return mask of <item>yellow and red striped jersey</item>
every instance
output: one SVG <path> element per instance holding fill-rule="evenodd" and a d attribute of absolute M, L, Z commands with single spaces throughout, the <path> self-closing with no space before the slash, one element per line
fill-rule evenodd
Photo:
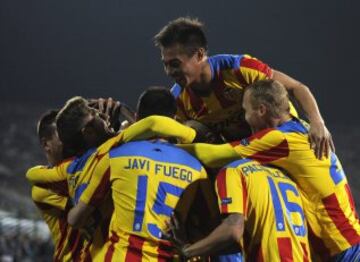
<path fill-rule="evenodd" d="M 231 160 L 241 157 L 254 159 L 263 164 L 270 164 L 286 170 L 291 178 L 298 186 L 302 196 L 305 214 L 309 225 L 309 233 L 311 246 L 316 250 L 316 254 L 325 260 L 355 245 L 360 243 L 360 225 L 350 188 L 340 162 L 334 152 L 327 158 L 317 159 L 313 151 L 310 147 L 308 135 L 308 124 L 303 121 L 294 118 L 277 127 L 263 130 L 246 139 L 223 145 L 209 145 L 205 144 L 183 145 L 182 147 L 197 156 L 205 165 L 213 166 L 220 166 Z"/>
<path fill-rule="evenodd" d="M 158 141 L 140 141 L 131 142 L 115 148 L 101 158 L 93 174 L 89 185 L 80 198 L 81 202 L 97 207 L 107 193 L 111 189 L 115 210 L 110 228 L 111 236 L 103 252 L 104 261 L 167 261 L 174 256 L 170 243 L 162 239 L 162 233 L 166 228 L 166 223 L 184 190 L 194 182 L 207 177 L 205 169 L 201 166 L 200 162 L 184 151 L 170 144 Z"/>
<path fill-rule="evenodd" d="M 87 186 L 90 178 L 87 174 L 82 172 L 87 162 L 92 159 L 95 155 L 96 148 L 89 150 L 79 157 L 73 157 L 64 161 L 58 165 L 52 168 L 40 167 L 30 169 L 27 173 L 27 178 L 36 185 L 45 188 L 50 188 L 60 194 L 64 195 L 69 198 L 73 206 L 77 203 L 80 196 Z M 79 239 L 71 249 L 78 254 L 79 254 L 75 261 L 91 261 L 103 246 L 108 236 L 108 228 L 113 209 L 110 194 L 108 198 L 98 209 L 94 211 L 92 217 L 88 220 L 88 224 L 93 235 L 86 237 L 85 232 L 81 232 L 73 229 L 67 225 L 67 216 L 64 217 L 68 230 L 76 233 Z M 65 253 L 60 257 L 66 262 L 66 254 Z M 57 234 L 62 234 L 62 231 L 57 231 Z M 65 243 L 71 240 L 65 239 L 64 238 Z M 73 237 L 69 233 L 68 238 Z"/>
<path fill-rule="evenodd" d="M 262 165 L 256 161 L 246 159 L 242 159 L 231 163 L 220 171 L 216 179 L 216 189 L 220 210 L 222 214 L 240 213 L 244 215 L 244 232 L 242 244 L 242 248 L 245 261 L 310 261 L 309 250 L 308 236 L 306 224 L 301 198 L 296 185 L 291 179 L 278 169 L 267 167 Z"/>
<path fill-rule="evenodd" d="M 178 108 L 177 115 L 180 120 L 184 121 L 190 119 L 196 120 L 208 126 L 225 137 L 227 141 L 231 141 L 245 137 L 250 135 L 250 129 L 244 118 L 244 112 L 242 106 L 242 100 L 244 88 L 257 81 L 267 79 L 272 77 L 272 69 L 267 65 L 259 60 L 248 55 L 232 55 L 225 54 L 208 57 L 208 61 L 211 71 L 211 83 L 212 89 L 208 96 L 199 96 L 190 88 L 183 89 L 180 85 L 176 84 L 172 87 L 171 91 L 176 98 Z M 291 112 L 294 116 L 298 116 L 295 109 L 291 104 Z"/>
<path fill-rule="evenodd" d="M 47 224 L 54 244 L 54 262 L 67 261 L 80 261 L 80 258 L 85 255 L 83 254 L 87 247 L 79 231 L 71 228 L 67 222 L 67 215 L 70 208 L 68 197 L 62 196 L 42 187 L 32 186 L 32 199 L 40 211 L 44 220 Z M 89 261 L 88 259 L 83 261 Z"/>
<path fill-rule="evenodd" d="M 34 167 L 28 170 L 26 177 L 33 184 L 45 189 L 49 189 L 60 196 L 70 197 L 73 204 L 77 203 L 82 193 L 86 188 L 89 182 L 94 169 L 97 165 L 99 160 L 114 146 L 132 139 L 142 139 L 157 136 L 166 136 L 169 134 L 186 143 L 192 142 L 196 134 L 193 129 L 184 126 L 174 120 L 167 117 L 157 116 L 150 116 L 134 124 L 117 136 L 108 140 L 98 148 L 90 149 L 82 155 L 78 157 L 73 157 L 65 160 L 58 165 L 52 168 L 41 166 Z M 76 261 L 88 261 L 90 254 L 94 261 L 95 256 L 103 246 L 108 236 L 109 221 L 113 210 L 111 196 L 109 195 L 108 200 L 103 202 L 101 206 L 93 213 L 91 224 L 97 225 L 91 241 L 87 241 L 83 244 L 79 242 L 68 241 L 66 237 L 61 238 L 63 243 L 75 243 L 76 245 L 70 248 L 83 255 Z M 53 231 L 57 240 L 65 232 L 67 237 L 75 238 L 69 232 L 78 232 L 67 225 L 66 215 L 61 220 L 63 230 L 55 226 Z M 67 246 L 60 245 L 62 251 L 57 252 L 59 258 L 66 258 Z M 39 194 L 37 198 L 41 203 L 41 196 L 46 197 Z M 162 128 L 167 125 L 166 131 Z M 46 193 L 51 191 L 42 191 Z M 58 219 L 54 217 L 53 221 Z"/>

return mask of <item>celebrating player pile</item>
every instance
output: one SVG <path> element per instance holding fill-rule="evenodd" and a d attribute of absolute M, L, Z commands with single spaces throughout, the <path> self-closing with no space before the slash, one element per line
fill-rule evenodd
<path fill-rule="evenodd" d="M 331 136 L 324 124 L 314 98 L 307 87 L 290 77 L 247 55 L 225 55 L 207 56 L 207 42 L 202 25 L 197 19 L 179 18 L 166 25 L 155 37 L 155 43 L 160 49 L 166 73 L 177 82 L 171 90 L 160 87 L 148 88 L 139 98 L 136 115 L 137 122 L 116 133 L 122 104 L 111 99 L 89 100 L 78 97 L 70 99 L 61 110 L 49 113 L 39 120 L 38 132 L 42 147 L 49 160 L 49 167 L 39 166 L 29 169 L 27 177 L 33 186 L 33 198 L 50 228 L 55 246 L 54 261 L 171 261 L 183 259 L 223 261 L 360 261 L 360 227 L 349 185 L 333 147 Z M 309 118 L 310 125 L 299 118 L 288 97 L 288 91 L 292 92 Z M 221 137 L 225 144 L 190 143 L 216 141 L 215 137 Z M 179 121 L 193 120 L 190 128 L 174 120 L 175 115 Z"/>

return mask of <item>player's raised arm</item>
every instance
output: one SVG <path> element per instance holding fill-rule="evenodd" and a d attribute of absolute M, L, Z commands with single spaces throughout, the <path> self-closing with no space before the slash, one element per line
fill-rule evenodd
<path fill-rule="evenodd" d="M 292 92 L 306 114 L 310 122 L 310 127 L 309 136 L 311 144 L 315 151 L 316 156 L 320 159 L 323 155 L 328 156 L 330 150 L 335 152 L 335 149 L 331 135 L 327 128 L 319 110 L 316 100 L 311 92 L 307 86 L 302 83 L 279 71 L 273 69 L 272 79 L 281 82 L 285 86 L 287 90 Z"/>
<path fill-rule="evenodd" d="M 194 144 L 178 144 L 178 146 L 194 156 L 202 162 L 205 166 L 213 168 L 217 168 L 221 167 L 230 162 L 240 157 L 231 145 L 232 144 L 215 145 L 203 143 L 196 143 Z"/>
<path fill-rule="evenodd" d="M 174 137 L 179 139 L 183 143 L 191 143 L 194 139 L 197 133 L 191 128 L 183 125 L 175 120 L 168 117 L 162 116 L 149 116 L 137 122 L 126 129 L 122 133 L 122 142 L 128 142 L 134 140 L 139 140 L 146 139 L 154 137 Z"/>

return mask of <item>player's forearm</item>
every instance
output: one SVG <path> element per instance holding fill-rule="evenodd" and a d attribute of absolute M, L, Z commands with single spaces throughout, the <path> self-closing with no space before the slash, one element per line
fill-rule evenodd
<path fill-rule="evenodd" d="M 185 126 L 173 119 L 167 117 L 161 116 L 151 116 L 146 118 L 145 118 L 132 125 L 127 129 L 123 131 L 124 139 L 125 143 L 126 142 L 133 140 L 147 139 L 155 136 L 174 137 L 180 139 L 184 143 L 191 143 L 194 139 L 197 133 L 191 128 Z"/>
<path fill-rule="evenodd" d="M 91 206 L 86 204 L 81 201 L 79 201 L 79 203 L 69 211 L 67 219 L 69 224 L 74 228 L 80 228 L 85 226 L 87 222 L 87 220 L 93 211 L 95 209 Z"/>
<path fill-rule="evenodd" d="M 239 242 L 242 236 L 243 232 L 243 216 L 239 214 L 232 214 L 227 218 L 207 237 L 191 245 L 184 248 L 183 252 L 186 257 L 203 256 L 214 254 L 220 250 Z"/>
<path fill-rule="evenodd" d="M 321 115 L 316 101 L 314 97 L 308 87 L 300 83 L 299 87 L 294 89 L 293 93 L 297 101 L 299 101 L 301 107 L 302 107 L 310 122 L 319 122 L 324 123 L 324 121 Z"/>
<path fill-rule="evenodd" d="M 324 122 L 319 110 L 316 100 L 311 92 L 307 86 L 285 74 L 279 71 L 274 70 L 273 73 L 272 79 L 281 82 L 285 86 L 287 90 L 292 92 L 307 116 L 310 122 Z"/>
<path fill-rule="evenodd" d="M 240 157 L 230 144 L 217 145 L 213 145 L 204 143 L 194 143 L 196 144 L 184 145 L 177 145 L 188 152 L 200 160 L 205 166 L 213 168 L 218 168 L 222 167 L 228 163 L 235 160 L 240 158 Z"/>

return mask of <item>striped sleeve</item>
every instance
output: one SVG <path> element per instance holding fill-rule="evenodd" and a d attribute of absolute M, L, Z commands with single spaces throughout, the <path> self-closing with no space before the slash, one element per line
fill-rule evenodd
<path fill-rule="evenodd" d="M 235 150 L 238 155 L 243 158 L 248 158 L 256 160 L 263 164 L 270 163 L 274 161 L 278 160 L 282 158 L 288 157 L 289 153 L 289 146 L 286 138 L 283 133 L 275 129 L 269 128 L 256 133 L 250 137 L 237 141 L 231 143 Z"/>
<path fill-rule="evenodd" d="M 43 166 L 36 166 L 27 170 L 26 177 L 30 183 L 39 187 L 50 189 L 59 194 L 66 196 L 68 195 L 68 187 L 66 177 L 66 170 L 71 161 L 67 161 L 60 164 L 60 165 L 50 168 Z"/>
<path fill-rule="evenodd" d="M 123 142 L 128 142 L 134 140 L 142 140 L 150 138 L 159 136 L 166 137 L 174 137 L 179 139 L 183 143 L 191 143 L 195 138 L 196 134 L 195 130 L 180 123 L 175 120 L 168 117 L 160 116 L 150 116 L 145 118 L 130 126 L 130 127 L 123 131 Z"/>
<path fill-rule="evenodd" d="M 216 179 L 216 191 L 218 199 L 218 203 L 221 214 L 237 213 L 244 214 L 246 213 L 247 199 L 247 190 L 246 186 L 245 181 L 240 173 L 236 169 L 232 168 L 223 168 L 219 173 Z"/>
<path fill-rule="evenodd" d="M 183 144 L 185 145 L 178 144 L 177 146 L 185 150 L 194 156 L 199 160 L 206 166 L 212 168 L 218 168 L 222 167 L 228 163 L 240 158 L 239 155 L 231 144 L 216 145 L 203 143 L 196 143 L 194 144 Z"/>
<path fill-rule="evenodd" d="M 241 82 L 245 82 L 244 81 L 249 85 L 257 81 L 267 79 L 272 77 L 272 69 L 266 64 L 259 60 L 248 55 L 244 55 L 241 60 L 239 69 L 235 72 L 235 74 L 239 80 Z"/>
<path fill-rule="evenodd" d="M 90 181 L 88 185 L 80 197 L 80 201 L 88 205 L 99 206 L 102 202 L 106 196 L 109 191 L 110 187 L 110 165 L 108 152 L 107 154 L 99 155 L 94 159 L 95 163 L 89 163 L 84 167 L 84 172 L 91 172 L 91 177 Z"/>
<path fill-rule="evenodd" d="M 60 210 L 65 210 L 67 205 L 68 199 L 68 198 L 57 194 L 48 189 L 40 188 L 42 187 L 33 186 L 32 189 L 32 199 L 39 208 L 42 209 L 43 207 L 47 209 L 52 207 L 56 208 Z"/>

